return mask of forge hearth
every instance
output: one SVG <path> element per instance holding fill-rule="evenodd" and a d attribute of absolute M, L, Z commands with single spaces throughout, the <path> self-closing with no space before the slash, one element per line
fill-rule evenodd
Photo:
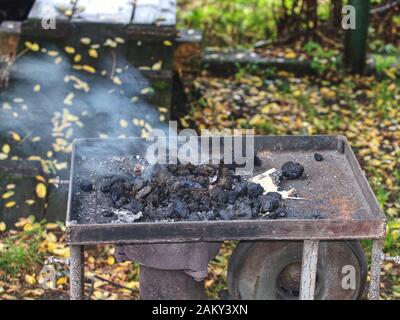
<path fill-rule="evenodd" d="M 67 222 L 68 241 L 71 246 L 71 290 L 73 298 L 82 298 L 82 250 L 84 245 L 109 243 L 117 245 L 117 258 L 139 261 L 144 271 L 141 280 L 142 298 L 200 298 L 202 286 L 195 282 L 204 278 L 208 261 L 214 257 L 221 243 L 226 240 L 306 240 L 303 259 L 312 259 L 304 268 L 317 264 L 313 256 L 318 251 L 318 240 L 380 239 L 385 235 L 385 218 L 367 181 L 354 155 L 345 138 L 340 136 L 255 136 L 255 148 L 258 156 L 253 178 L 274 168 L 282 169 L 281 190 L 295 190 L 295 194 L 283 199 L 271 193 L 266 200 L 260 202 L 258 186 L 245 178 L 236 177 L 228 167 L 214 166 L 193 167 L 186 165 L 150 167 L 142 160 L 148 144 L 144 139 L 137 138 L 123 139 L 83 139 L 75 142 L 73 151 Z M 178 296 L 171 296 L 173 290 L 166 290 L 173 282 L 185 284 L 192 292 L 182 291 Z M 377 240 L 375 247 L 374 266 L 380 264 L 379 253 L 382 242 Z M 247 190 L 235 199 L 229 199 L 229 192 L 238 190 L 245 185 Z M 380 274 L 375 267 L 371 286 L 375 288 Z M 173 258 L 162 246 L 166 246 L 181 253 Z M 315 269 L 305 272 L 305 284 L 309 279 L 315 273 Z M 161 289 L 154 288 L 154 277 L 160 279 Z M 196 267 L 187 262 L 194 258 L 199 263 Z M 233 215 L 224 212 L 238 206 Z M 263 212 L 276 212 L 271 216 L 264 216 Z M 301 297 L 307 297 L 305 289 L 301 289 Z M 260 208 L 252 203 L 256 198 Z M 317 152 L 323 159 L 314 157 Z"/>

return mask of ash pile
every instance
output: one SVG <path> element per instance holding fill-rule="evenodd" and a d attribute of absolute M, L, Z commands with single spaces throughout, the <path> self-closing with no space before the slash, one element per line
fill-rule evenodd
<path fill-rule="evenodd" d="M 131 174 L 121 174 L 101 176 L 94 182 L 84 179 L 80 181 L 80 189 L 84 192 L 96 192 L 107 198 L 110 207 L 98 213 L 100 220 L 105 223 L 171 221 L 247 220 L 254 219 L 274 219 L 286 217 L 286 208 L 284 204 L 284 199 L 289 197 L 293 190 L 285 191 L 279 187 L 283 179 L 297 179 L 303 174 L 303 166 L 290 162 L 283 165 L 280 170 L 273 169 L 255 177 L 250 177 L 235 175 L 233 166 L 225 165 L 200 165 L 196 166 L 191 164 L 161 165 L 148 165 L 141 163 L 135 165 Z"/>

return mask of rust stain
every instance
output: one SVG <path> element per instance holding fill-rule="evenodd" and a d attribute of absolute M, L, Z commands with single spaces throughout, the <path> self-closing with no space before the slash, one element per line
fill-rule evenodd
<path fill-rule="evenodd" d="M 356 203 L 347 198 L 340 197 L 337 198 L 332 198 L 328 200 L 329 204 L 334 207 L 336 207 L 340 217 L 344 219 L 348 220 L 352 219 L 352 215 L 357 211 L 357 208 Z"/>

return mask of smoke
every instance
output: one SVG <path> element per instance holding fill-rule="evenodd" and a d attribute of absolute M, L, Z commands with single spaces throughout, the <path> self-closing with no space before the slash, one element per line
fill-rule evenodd
<path fill-rule="evenodd" d="M 27 42 L 25 52 L 11 68 L 9 85 L 0 95 L 0 142 L 9 144 L 12 150 L 6 155 L 8 159 L 40 159 L 48 174 L 68 176 L 70 155 L 72 148 L 71 142 L 77 138 L 138 137 L 145 136 L 154 128 L 161 128 L 167 131 L 158 108 L 151 103 L 155 91 L 151 88 L 151 84 L 117 49 L 103 46 L 104 41 L 96 41 L 102 45 L 88 46 L 80 54 L 71 44 L 69 52 L 64 46 Z M 104 152 L 108 145 L 99 144 L 100 151 L 93 147 L 92 152 Z M 82 61 L 76 63 L 77 55 L 81 56 Z M 90 49 L 93 57 L 87 55 Z M 94 58 L 94 51 L 98 57 Z"/>

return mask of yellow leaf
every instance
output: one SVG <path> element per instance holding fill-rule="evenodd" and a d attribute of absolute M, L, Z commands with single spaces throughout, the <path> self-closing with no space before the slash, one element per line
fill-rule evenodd
<path fill-rule="evenodd" d="M 10 133 L 13 140 L 17 141 L 18 143 L 21 139 L 21 138 L 18 133 L 11 131 Z"/>
<path fill-rule="evenodd" d="M 126 128 L 128 126 L 128 122 L 124 119 L 121 119 L 120 121 L 120 125 L 122 128 Z"/>
<path fill-rule="evenodd" d="M 150 87 L 147 87 L 141 90 L 141 94 L 145 95 L 152 92 L 154 90 Z"/>
<path fill-rule="evenodd" d="M 114 83 L 118 85 L 122 85 L 122 83 L 121 79 L 117 76 L 114 76 L 116 77 L 112 77 L 114 78 L 112 79 Z"/>
<path fill-rule="evenodd" d="M 388 224 L 389 228 L 393 230 L 398 229 L 400 230 L 400 219 L 398 219 L 388 222 Z"/>
<path fill-rule="evenodd" d="M 25 276 L 25 282 L 29 284 L 30 285 L 34 285 L 36 282 L 36 280 L 34 276 L 27 274 Z"/>
<path fill-rule="evenodd" d="M 139 289 L 139 281 L 131 281 L 127 283 L 126 282 L 125 286 L 131 289 Z"/>
<path fill-rule="evenodd" d="M 33 226 L 32 223 L 27 223 L 23 226 L 23 230 L 25 231 L 29 231 L 33 230 Z"/>
<path fill-rule="evenodd" d="M 48 55 L 52 57 L 54 57 L 58 56 L 59 53 L 55 50 L 51 50 L 47 52 Z"/>
<path fill-rule="evenodd" d="M 16 223 L 15 224 L 16 227 L 23 227 L 25 224 L 33 222 L 28 218 L 20 218 L 18 222 Z"/>
<path fill-rule="evenodd" d="M 4 232 L 6 229 L 6 224 L 4 222 L 0 222 L 0 232 Z"/>
<path fill-rule="evenodd" d="M 67 258 L 69 257 L 69 248 L 55 248 L 52 252 L 57 255 L 62 257 Z"/>
<path fill-rule="evenodd" d="M 115 263 L 115 258 L 113 256 L 109 256 L 107 260 L 107 263 L 110 265 L 114 265 Z"/>
<path fill-rule="evenodd" d="M 9 153 L 11 149 L 9 145 L 8 144 L 4 144 L 2 148 L 2 152 L 6 154 L 10 154 Z"/>
<path fill-rule="evenodd" d="M 294 97 L 300 97 L 302 94 L 303 93 L 299 90 L 295 90 L 293 93 Z"/>
<path fill-rule="evenodd" d="M 75 63 L 79 63 L 82 59 L 82 55 L 80 54 L 76 54 L 74 57 L 74 61 Z"/>
<path fill-rule="evenodd" d="M 56 286 L 62 285 L 66 283 L 67 283 L 67 277 L 64 276 L 64 277 L 59 278 L 56 283 L 58 285 Z"/>
<path fill-rule="evenodd" d="M 97 50 L 93 49 L 89 49 L 88 53 L 90 57 L 97 59 L 98 58 L 98 54 Z"/>
<path fill-rule="evenodd" d="M 57 243 L 57 237 L 54 233 L 50 232 L 48 232 L 46 236 L 46 238 L 48 241 L 49 242 Z"/>
<path fill-rule="evenodd" d="M 91 39 L 87 37 L 84 37 L 80 39 L 80 42 L 85 45 L 89 45 L 91 43 Z"/>
<path fill-rule="evenodd" d="M 33 43 L 29 41 L 27 41 L 26 40 L 25 45 L 29 50 L 36 52 L 40 50 L 40 47 L 37 43 Z"/>
<path fill-rule="evenodd" d="M 181 125 L 185 128 L 188 128 L 189 126 L 189 124 L 185 118 L 181 118 L 180 121 Z"/>
<path fill-rule="evenodd" d="M 172 46 L 173 45 L 171 41 L 167 40 L 164 40 L 163 44 L 166 46 Z"/>
<path fill-rule="evenodd" d="M 74 54 L 75 52 L 75 48 L 70 46 L 67 46 L 64 48 L 66 53 L 69 54 Z"/>
<path fill-rule="evenodd" d="M 118 42 L 111 40 L 113 39 L 106 39 L 106 40 L 103 45 L 106 46 L 108 46 L 112 48 L 116 48 L 118 44 L 116 43 Z"/>
<path fill-rule="evenodd" d="M 120 37 L 116 37 L 115 40 L 116 42 L 121 44 L 125 43 L 125 40 L 124 39 Z"/>
<path fill-rule="evenodd" d="M 82 68 L 83 70 L 93 74 L 96 73 L 96 69 L 94 67 L 87 65 L 83 65 Z"/>
<path fill-rule="evenodd" d="M 296 58 L 296 53 L 292 51 L 289 51 L 291 52 L 287 52 L 285 55 L 285 58 L 288 59 L 292 59 Z"/>
<path fill-rule="evenodd" d="M 54 223 L 47 223 L 45 226 L 46 229 L 49 230 L 57 229 L 58 228 L 58 224 Z"/>
<path fill-rule="evenodd" d="M 385 73 L 390 79 L 395 80 L 396 78 L 396 68 L 393 67 L 393 68 L 388 69 L 384 71 Z"/>
<path fill-rule="evenodd" d="M 42 183 L 38 183 L 36 186 L 36 193 L 38 197 L 42 199 L 46 197 L 47 190 L 46 186 Z"/>
<path fill-rule="evenodd" d="M 34 204 L 35 202 L 35 200 L 31 199 L 29 199 L 24 202 L 28 205 L 29 205 L 29 206 Z"/>
<path fill-rule="evenodd" d="M 157 62 L 152 66 L 152 70 L 161 70 L 162 68 L 162 62 L 161 60 Z"/>
<path fill-rule="evenodd" d="M 5 192 L 2 196 L 3 199 L 7 199 L 15 195 L 15 192 L 13 191 L 7 191 L 9 192 Z"/>
<path fill-rule="evenodd" d="M 37 179 L 35 180 L 45 183 L 46 181 L 46 180 L 43 176 L 39 175 L 38 174 L 35 178 Z"/>
<path fill-rule="evenodd" d="M 10 201 L 6 203 L 5 206 L 7 208 L 11 208 L 15 206 L 16 206 L 16 202 L 14 201 Z"/>

